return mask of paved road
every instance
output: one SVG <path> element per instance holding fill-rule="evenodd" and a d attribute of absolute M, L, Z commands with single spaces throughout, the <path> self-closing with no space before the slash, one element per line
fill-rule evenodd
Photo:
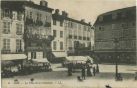
<path fill-rule="evenodd" d="M 61 65 L 62 64 L 54 64 L 53 66 L 52 64 L 53 71 L 51 72 L 47 72 L 35 73 L 30 75 L 20 76 L 15 76 L 14 78 L 10 78 L 11 81 L 15 80 L 13 79 L 18 79 L 18 80 L 23 82 L 23 80 L 24 80 L 30 81 L 31 78 L 34 78 L 34 81 L 47 81 L 56 83 L 61 82 L 61 85 L 57 85 L 59 86 L 55 88 L 61 87 L 64 88 L 63 85 L 65 85 L 65 88 L 66 88 L 66 84 L 68 88 L 69 87 L 76 86 L 82 88 L 82 86 L 87 86 L 87 87 L 88 88 L 88 86 L 97 88 L 97 87 L 100 88 L 106 88 L 104 87 L 107 83 L 108 84 L 112 86 L 112 88 L 137 88 L 137 81 L 134 81 L 134 74 L 136 70 L 137 72 L 137 67 L 135 66 L 119 65 L 119 72 L 121 72 L 124 80 L 121 82 L 119 82 L 115 81 L 114 76 L 115 78 L 115 65 L 99 65 L 100 69 L 100 73 L 98 74 L 94 77 L 95 76 L 90 77 L 86 77 L 86 80 L 82 81 L 84 82 L 80 82 L 77 80 L 77 76 L 80 76 L 81 74 L 80 70 L 79 72 L 72 73 L 74 74 L 71 76 L 67 76 L 67 70 L 66 68 L 62 68 Z M 7 80 L 7 79 L 3 79 L 2 82 L 3 80 L 3 82 Z M 8 77 L 8 81 L 9 79 Z"/>

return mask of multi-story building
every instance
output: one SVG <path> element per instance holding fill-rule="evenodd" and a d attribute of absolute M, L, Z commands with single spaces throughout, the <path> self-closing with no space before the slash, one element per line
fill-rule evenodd
<path fill-rule="evenodd" d="M 21 64 L 23 59 L 26 59 L 27 57 L 24 53 L 24 42 L 23 38 L 24 32 L 24 16 L 23 12 L 19 7 L 18 9 L 13 7 L 8 6 L 8 3 L 6 2 L 1 2 L 1 18 L 0 25 L 1 23 L 0 38 L 0 42 L 1 56 L 2 62 L 8 61 L 8 63 Z"/>
<path fill-rule="evenodd" d="M 18 44 L 22 46 L 23 50 L 25 49 L 25 53 L 27 54 L 27 57 L 30 61 L 30 59 L 34 60 L 39 59 L 49 58 L 51 59 L 53 55 L 55 59 L 56 58 L 63 58 L 67 56 L 67 55 L 74 54 L 74 55 L 85 52 L 86 53 L 90 51 L 91 51 L 93 44 L 94 37 L 93 36 L 94 32 L 90 24 L 85 22 L 84 21 L 84 20 L 79 21 L 68 17 L 67 15 L 69 15 L 64 11 L 63 10 L 61 16 L 58 9 L 56 9 L 54 14 L 52 14 L 53 9 L 48 7 L 48 2 L 41 0 L 40 3 L 40 5 L 36 4 L 31 1 L 3 1 L 9 4 L 6 6 L 10 9 L 16 9 L 18 12 L 12 15 L 11 13 L 10 15 L 10 11 L 8 12 L 10 17 L 12 16 L 16 16 L 17 13 L 17 20 L 19 17 L 18 15 L 22 14 L 23 16 L 22 21 L 20 22 L 18 22 L 17 28 L 20 29 L 22 28 L 24 35 L 20 35 L 22 36 L 22 40 L 19 42 L 18 40 Z M 6 43 L 10 41 L 9 40 L 5 40 Z M 18 24 L 22 22 L 22 25 Z M 24 43 L 22 44 L 21 42 L 25 42 L 25 45 Z M 15 45 L 14 44 L 12 48 L 14 48 Z M 8 24 L 7 24 L 5 25 L 10 25 Z M 8 26 L 7 26 L 5 27 L 10 27 Z"/>
<path fill-rule="evenodd" d="M 59 11 L 60 10 L 56 9 L 54 14 L 52 16 L 52 29 L 51 27 L 52 31 L 53 32 L 51 32 L 54 37 L 54 40 L 52 42 L 52 52 L 55 58 L 63 58 L 67 56 L 65 45 L 65 38 L 66 34 L 65 36 L 64 24 L 64 20 L 65 20 L 62 14 L 61 16 L 59 13 Z"/>
<path fill-rule="evenodd" d="M 25 47 L 25 51 L 28 57 L 28 59 L 36 59 L 34 60 L 40 59 L 46 60 L 43 58 L 47 58 L 47 56 L 51 49 L 51 41 L 53 37 L 51 35 L 51 27 L 52 11 L 54 9 L 47 7 L 48 3 L 46 1 L 42 0 L 40 1 L 40 5 L 33 3 L 35 2 L 29 1 L 4 1 L 8 3 L 8 7 L 13 8 L 15 8 L 19 10 L 20 11 L 21 9 L 23 16 L 24 14 L 23 22 L 22 20 L 23 25 L 20 25 L 20 24 L 17 26 L 19 30 L 22 26 L 24 30 L 24 36 L 22 37 L 24 40 L 25 44 L 24 49 Z M 8 16 L 12 16 L 11 14 Z M 8 42 L 8 40 L 5 41 Z M 5 24 L 8 25 L 10 24 Z M 8 27 L 10 26 L 5 26 Z M 14 44 L 13 47 L 15 46 Z M 20 13 L 19 14 L 20 16 Z M 19 31 L 20 33 L 20 30 Z"/>
<path fill-rule="evenodd" d="M 136 7 L 134 6 L 135 7 L 130 7 L 116 10 L 112 11 L 99 15 L 94 25 L 95 27 L 95 52 L 99 58 L 101 62 L 111 62 L 111 63 L 115 62 L 116 58 L 122 63 L 135 63 L 136 61 Z"/>
<path fill-rule="evenodd" d="M 52 11 L 54 9 L 52 9 L 47 6 L 49 4 L 46 1 L 42 0 L 41 2 L 40 0 L 40 5 L 34 4 L 33 2 L 29 2 L 25 3 L 24 10 L 25 8 L 25 37 L 24 41 L 25 39 L 25 45 L 26 43 L 25 48 L 27 53 L 28 51 L 28 59 L 40 59 L 38 60 L 42 59 L 45 60 L 47 59 L 43 59 L 49 57 L 47 56 L 48 54 L 51 50 L 51 42 L 53 37 L 51 35 L 51 27 Z"/>
<path fill-rule="evenodd" d="M 89 51 L 89 54 L 92 50 L 92 48 L 94 43 L 93 39 L 94 39 L 93 35 L 94 37 L 94 32 L 93 28 L 90 23 L 86 23 L 83 18 L 81 21 L 80 21 L 67 17 L 65 20 L 65 31 L 66 35 L 65 33 L 66 37 L 66 49 L 68 54 L 82 55 L 83 53 L 83 55 L 86 54 L 84 55 L 88 54 Z"/>
<path fill-rule="evenodd" d="M 55 56 L 62 57 L 66 57 L 68 55 L 82 55 L 83 53 L 87 54 L 86 53 L 91 51 L 94 43 L 93 38 L 94 40 L 94 30 L 91 28 L 93 28 L 90 24 L 90 23 L 83 22 L 85 21 L 83 20 L 79 21 L 71 18 L 67 16 L 69 15 L 64 11 L 62 11 L 62 14 L 60 14 L 58 9 L 56 9 L 54 14 L 53 15 L 52 33 L 54 37 L 54 39 L 52 43 L 52 50 Z"/>

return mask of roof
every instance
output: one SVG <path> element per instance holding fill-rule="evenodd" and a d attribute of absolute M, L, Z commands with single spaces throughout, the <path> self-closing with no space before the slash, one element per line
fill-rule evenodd
<path fill-rule="evenodd" d="M 10 8 L 12 10 L 23 10 L 23 7 L 24 5 L 32 7 L 37 9 L 44 10 L 49 11 L 47 12 L 51 12 L 54 10 L 51 8 L 47 7 L 36 4 L 30 1 L 1 1 L 1 5 L 3 9 L 3 7 Z"/>
<path fill-rule="evenodd" d="M 52 14 L 52 18 L 55 20 L 57 20 L 61 21 L 66 20 L 78 23 L 89 26 L 91 26 L 91 24 L 77 20 L 72 18 L 63 16 L 64 15 L 56 14 Z"/>
<path fill-rule="evenodd" d="M 66 19 L 66 20 L 78 23 L 89 26 L 91 26 L 91 24 L 84 22 L 71 18 L 68 17 L 64 19 Z"/>
<path fill-rule="evenodd" d="M 117 21 L 124 21 L 135 20 L 136 18 L 136 6 L 131 6 L 133 7 L 129 7 L 115 10 L 111 11 L 101 14 L 97 17 L 97 20 L 96 20 L 94 25 L 102 23 L 107 23 Z M 115 14 L 113 13 L 117 13 L 117 18 L 116 19 L 112 19 L 112 14 Z M 103 17 L 103 21 L 99 21 L 100 16 L 101 17 Z M 126 17 L 122 17 L 122 14 L 126 15 L 124 16 Z M 126 18 L 126 19 L 125 20 L 125 18 Z"/>

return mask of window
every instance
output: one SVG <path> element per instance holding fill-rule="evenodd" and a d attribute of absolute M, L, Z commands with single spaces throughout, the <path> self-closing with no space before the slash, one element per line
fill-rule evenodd
<path fill-rule="evenodd" d="M 123 23 L 122 22 L 121 27 L 125 29 L 128 28 L 128 24 L 127 23 Z"/>
<path fill-rule="evenodd" d="M 21 52 L 21 41 L 22 40 L 18 39 L 16 41 L 16 52 Z"/>
<path fill-rule="evenodd" d="M 134 23 L 133 21 L 132 26 L 135 26 L 135 22 Z"/>
<path fill-rule="evenodd" d="M 17 14 L 17 18 L 20 22 L 22 19 L 22 14 L 23 13 L 19 12 Z"/>
<path fill-rule="evenodd" d="M 79 24 L 78 28 L 81 29 L 81 25 Z"/>
<path fill-rule="evenodd" d="M 56 25 L 56 20 L 53 20 L 53 25 Z"/>
<path fill-rule="evenodd" d="M 115 26 L 117 25 L 113 24 L 112 25 L 112 29 L 113 29 L 117 28 Z"/>
<path fill-rule="evenodd" d="M 60 26 L 63 26 L 63 21 L 60 21 Z"/>
<path fill-rule="evenodd" d="M 3 22 L 3 33 L 8 34 L 10 33 L 10 22 Z"/>
<path fill-rule="evenodd" d="M 53 43 L 53 49 L 56 50 L 57 46 L 56 48 L 57 44 L 55 40 Z"/>
<path fill-rule="evenodd" d="M 41 14 L 37 13 L 37 20 L 39 20 L 40 22 L 41 18 Z"/>
<path fill-rule="evenodd" d="M 10 50 L 10 39 L 3 39 L 3 50 Z"/>
<path fill-rule="evenodd" d="M 60 50 L 63 50 L 63 42 L 60 42 Z"/>
<path fill-rule="evenodd" d="M 121 16 L 123 17 L 121 18 L 125 18 L 126 17 L 126 13 L 124 11 Z"/>
<path fill-rule="evenodd" d="M 56 30 L 53 30 L 53 36 L 56 37 Z"/>
<path fill-rule="evenodd" d="M 63 31 L 60 31 L 60 38 L 63 38 Z"/>
<path fill-rule="evenodd" d="M 11 11 L 8 9 L 4 9 L 2 15 L 4 17 L 11 17 Z"/>
<path fill-rule="evenodd" d="M 32 20 L 32 12 L 30 12 L 30 17 Z"/>
<path fill-rule="evenodd" d="M 86 31 L 86 26 L 84 26 L 84 31 Z"/>
<path fill-rule="evenodd" d="M 36 59 L 36 52 L 31 52 L 31 59 Z"/>
<path fill-rule="evenodd" d="M 112 15 L 112 19 L 116 19 L 117 17 L 117 13 L 113 13 Z"/>
<path fill-rule="evenodd" d="M 99 29 L 100 31 L 104 31 L 104 27 L 102 26 L 100 26 Z"/>
<path fill-rule="evenodd" d="M 16 34 L 21 35 L 22 33 L 22 24 L 18 24 L 17 22 L 16 27 L 16 31 L 17 29 Z"/>
<path fill-rule="evenodd" d="M 100 22 L 103 21 L 103 16 L 100 16 L 99 19 Z"/>

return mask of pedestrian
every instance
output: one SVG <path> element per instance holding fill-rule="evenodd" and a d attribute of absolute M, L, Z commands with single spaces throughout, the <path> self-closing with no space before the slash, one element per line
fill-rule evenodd
<path fill-rule="evenodd" d="M 68 65 L 68 76 L 72 76 L 72 67 L 70 63 Z"/>
<path fill-rule="evenodd" d="M 96 66 L 96 72 L 99 73 L 99 67 L 97 63 Z"/>
<path fill-rule="evenodd" d="M 82 79 L 86 80 L 85 79 L 85 66 L 83 66 L 81 71 L 82 75 Z"/>
<path fill-rule="evenodd" d="M 87 65 L 87 76 L 92 76 L 90 67 L 91 66 Z"/>
<path fill-rule="evenodd" d="M 94 77 L 96 73 L 96 70 L 94 66 L 93 68 L 93 73 Z"/>

